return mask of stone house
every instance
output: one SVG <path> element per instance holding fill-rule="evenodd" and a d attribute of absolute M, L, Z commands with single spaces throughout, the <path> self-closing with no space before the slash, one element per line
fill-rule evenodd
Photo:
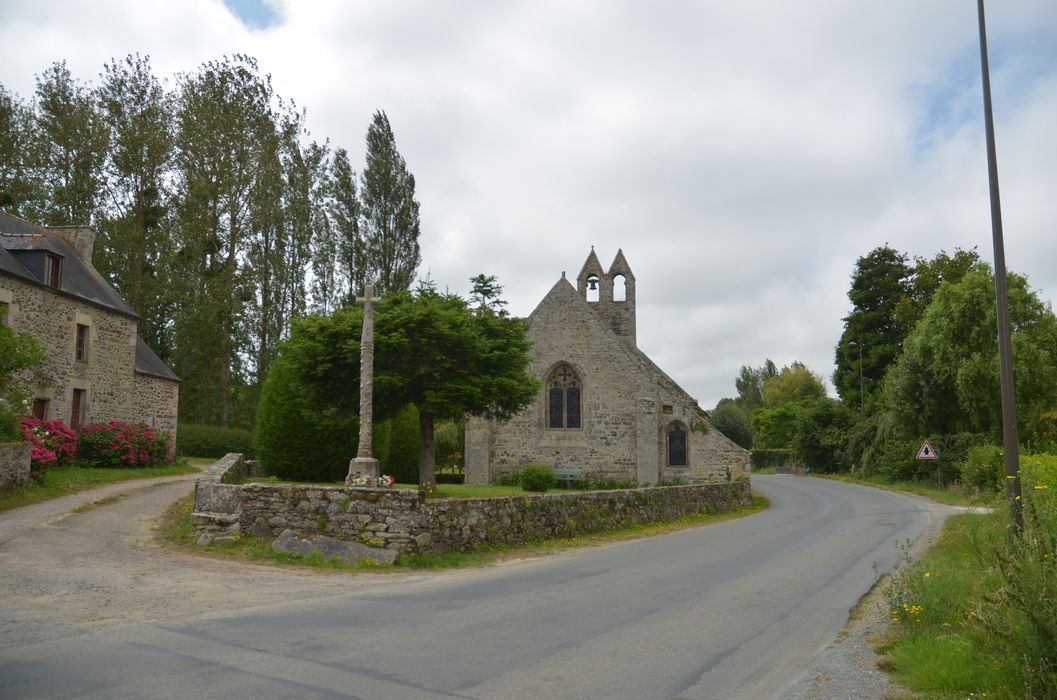
<path fill-rule="evenodd" d="M 180 380 L 137 334 L 139 317 L 91 264 L 95 233 L 87 227 L 43 228 L 0 210 L 0 321 L 17 332 L 27 332 L 36 338 L 45 354 L 44 372 L 47 386 L 40 387 L 29 412 L 41 419 L 61 419 L 70 425 L 116 419 L 136 423 L 145 423 L 172 436 L 175 445 Z"/>
<path fill-rule="evenodd" d="M 529 371 L 543 386 L 535 402 L 510 421 L 469 420 L 466 427 L 465 470 L 467 483 L 489 483 L 529 462 L 547 463 L 559 468 L 579 469 L 583 475 L 644 483 L 678 480 L 721 481 L 749 474 L 750 454 L 711 426 L 707 412 L 636 346 L 636 280 L 621 250 L 606 272 L 592 249 L 573 286 L 564 273 L 528 318 L 528 338 L 533 342 Z"/>

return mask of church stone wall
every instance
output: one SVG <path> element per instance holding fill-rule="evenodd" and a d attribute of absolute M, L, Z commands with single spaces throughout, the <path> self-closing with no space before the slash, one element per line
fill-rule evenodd
<path fill-rule="evenodd" d="M 536 400 L 526 411 L 509 421 L 494 424 L 490 454 L 492 481 L 531 462 L 550 463 L 556 467 L 579 467 L 585 474 L 620 480 L 636 480 L 636 447 L 638 391 L 633 369 L 619 339 L 600 331 L 600 326 L 583 314 L 570 314 L 561 297 L 570 297 L 576 302 L 576 292 L 567 284 L 567 294 L 547 297 L 534 312 L 528 337 L 534 343 L 529 373 L 543 383 L 558 363 L 565 362 L 574 368 L 582 382 L 582 428 L 578 430 L 549 430 L 546 424 L 546 387 L 541 388 Z"/>

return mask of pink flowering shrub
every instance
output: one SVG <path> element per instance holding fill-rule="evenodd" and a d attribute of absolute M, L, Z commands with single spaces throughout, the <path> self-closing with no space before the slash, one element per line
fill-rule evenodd
<path fill-rule="evenodd" d="M 104 468 L 139 468 L 156 466 L 167 462 L 169 436 L 163 433 L 157 432 L 144 424 L 133 424 L 115 420 L 103 424 L 88 424 L 80 426 L 79 437 L 78 456 L 86 466 Z"/>
<path fill-rule="evenodd" d="M 26 417 L 18 424 L 24 440 L 31 445 L 31 466 L 37 471 L 70 463 L 73 459 L 77 449 L 77 434 L 61 420 L 44 421 L 33 417 Z"/>

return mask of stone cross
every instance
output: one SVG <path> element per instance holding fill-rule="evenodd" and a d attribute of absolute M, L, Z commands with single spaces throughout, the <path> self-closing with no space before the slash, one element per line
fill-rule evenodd
<path fill-rule="evenodd" d="M 373 358 L 374 352 L 373 307 L 382 300 L 374 295 L 373 285 L 368 284 L 364 291 L 364 296 L 356 298 L 355 303 L 364 307 L 364 314 L 361 339 L 361 356 L 359 445 L 356 457 L 350 461 L 347 482 L 351 483 L 358 476 L 377 478 L 379 474 L 379 463 L 372 455 L 373 411 Z"/>

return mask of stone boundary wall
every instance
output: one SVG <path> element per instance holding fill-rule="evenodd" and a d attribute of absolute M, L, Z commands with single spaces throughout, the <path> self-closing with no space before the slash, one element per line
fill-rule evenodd
<path fill-rule="evenodd" d="M 196 503 L 193 518 L 196 533 L 205 536 L 231 536 L 240 530 L 262 536 L 275 536 L 287 528 L 303 534 L 320 534 L 410 554 L 421 552 L 467 551 L 481 545 L 519 544 L 545 538 L 573 536 L 636 524 L 663 521 L 706 511 L 722 512 L 751 502 L 749 480 L 726 483 L 469 499 L 423 500 L 417 490 L 259 484 L 232 485 L 230 474 L 245 468 L 240 455 L 229 455 L 212 467 L 196 485 Z"/>
<path fill-rule="evenodd" d="M 4 443 L 0 444 L 0 492 L 23 484 L 28 480 L 31 469 L 31 451 L 29 443 L 21 442 Z"/>

